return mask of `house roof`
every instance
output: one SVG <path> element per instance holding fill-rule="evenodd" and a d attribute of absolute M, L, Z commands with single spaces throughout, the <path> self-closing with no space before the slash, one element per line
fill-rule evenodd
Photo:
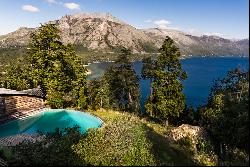
<path fill-rule="evenodd" d="M 37 88 L 31 89 L 19 91 L 15 90 L 8 89 L 4 88 L 0 88 L 0 96 L 32 96 L 39 97 L 43 97 L 42 94 L 42 92 L 40 88 L 39 87 Z"/>
<path fill-rule="evenodd" d="M 20 91 L 13 90 L 4 88 L 0 88 L 0 95 L 21 95 L 26 94 L 24 92 Z"/>

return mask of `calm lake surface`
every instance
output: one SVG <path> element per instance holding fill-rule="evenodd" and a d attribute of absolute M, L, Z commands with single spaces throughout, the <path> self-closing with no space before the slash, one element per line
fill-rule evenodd
<path fill-rule="evenodd" d="M 227 71 L 232 69 L 238 66 L 240 66 L 245 69 L 249 69 L 249 57 L 193 57 L 191 58 L 182 59 L 181 61 L 183 69 L 188 73 L 188 78 L 183 82 L 184 86 L 184 93 L 186 97 L 186 104 L 190 106 L 197 107 L 206 103 L 210 90 L 214 80 L 223 77 L 227 74 Z M 97 78 L 103 75 L 106 69 L 112 65 L 112 62 L 104 62 L 100 63 L 94 63 L 87 67 L 93 72 L 88 78 L 89 79 Z M 141 105 L 144 102 L 149 94 L 149 80 L 145 80 L 141 79 L 140 81 L 141 99 Z M 142 65 L 142 61 L 137 61 L 133 63 L 137 74 L 140 76 Z"/>

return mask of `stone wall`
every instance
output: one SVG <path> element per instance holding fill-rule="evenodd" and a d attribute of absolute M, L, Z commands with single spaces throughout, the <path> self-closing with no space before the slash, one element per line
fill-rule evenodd
<path fill-rule="evenodd" d="M 5 113 L 8 114 L 18 111 L 22 111 L 34 109 L 44 108 L 44 104 L 43 99 L 37 97 L 25 96 L 9 96 L 5 97 Z"/>

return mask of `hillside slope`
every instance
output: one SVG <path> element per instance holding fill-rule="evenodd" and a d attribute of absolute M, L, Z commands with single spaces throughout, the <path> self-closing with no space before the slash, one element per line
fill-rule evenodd
<path fill-rule="evenodd" d="M 180 31 L 169 29 L 160 29 L 156 28 L 148 29 L 138 29 L 122 21 L 108 13 L 80 13 L 82 14 L 67 15 L 58 20 L 50 21 L 50 23 L 54 23 L 60 28 L 62 40 L 65 43 L 71 43 L 91 51 L 95 50 L 103 52 L 110 52 L 117 51 L 122 46 L 130 49 L 135 53 L 148 53 L 157 52 L 163 41 L 165 36 L 169 36 L 174 39 L 174 40 L 180 48 L 182 54 L 187 55 L 249 55 L 249 40 L 247 39 L 236 41 L 226 39 L 216 36 L 193 36 Z M 0 37 L 0 48 L 5 48 L 21 46 L 27 46 L 29 39 L 29 35 L 36 30 L 35 29 L 22 27 L 14 32 L 1 36 Z"/>

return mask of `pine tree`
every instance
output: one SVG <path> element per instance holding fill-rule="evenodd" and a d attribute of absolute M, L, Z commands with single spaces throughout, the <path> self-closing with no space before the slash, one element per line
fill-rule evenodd
<path fill-rule="evenodd" d="M 139 82 L 139 78 L 136 74 L 135 70 L 133 69 L 133 65 L 131 61 L 129 59 L 130 54 L 131 56 L 131 51 L 125 48 L 122 48 L 118 59 L 115 63 L 115 65 L 111 66 L 106 72 L 104 76 L 104 77 L 107 82 L 109 86 L 109 91 L 110 105 L 112 108 L 126 111 L 137 112 L 137 114 L 140 110 L 140 102 L 139 104 L 140 97 Z"/>
<path fill-rule="evenodd" d="M 104 79 L 102 78 L 100 79 L 95 79 L 91 80 L 88 84 L 88 97 L 89 107 L 94 110 L 102 108 L 109 108 L 109 98 L 107 92 L 108 89 L 107 84 L 106 84 Z"/>
<path fill-rule="evenodd" d="M 13 68 L 9 70 L 2 84 L 6 87 L 11 88 L 18 88 L 18 89 L 39 87 L 42 89 L 42 93 L 47 100 L 49 105 L 54 108 L 62 108 L 71 105 L 77 106 L 81 108 L 86 107 L 86 70 L 83 65 L 79 58 L 77 57 L 73 48 L 71 45 L 65 45 L 61 42 L 60 35 L 60 31 L 55 24 L 46 24 L 40 26 L 31 36 L 31 40 L 29 44 L 29 50 L 25 66 L 21 68 L 19 64 Z M 21 84 L 16 82 L 23 82 L 22 86 L 18 86 Z M 23 74 L 19 75 L 20 71 Z"/>
<path fill-rule="evenodd" d="M 187 75 L 185 71 L 182 68 L 179 59 L 181 55 L 178 47 L 174 43 L 174 42 L 171 38 L 167 36 L 160 50 L 161 53 L 156 60 L 148 59 L 144 61 L 142 72 L 143 77 L 151 80 L 152 84 L 151 85 L 151 91 L 150 95 L 145 104 L 145 108 L 147 113 L 148 113 L 153 117 L 160 119 L 162 121 L 166 121 L 166 124 L 168 124 L 168 119 L 174 117 L 178 117 L 183 110 L 185 106 L 185 97 L 182 92 L 183 88 L 182 80 L 186 79 Z"/>

